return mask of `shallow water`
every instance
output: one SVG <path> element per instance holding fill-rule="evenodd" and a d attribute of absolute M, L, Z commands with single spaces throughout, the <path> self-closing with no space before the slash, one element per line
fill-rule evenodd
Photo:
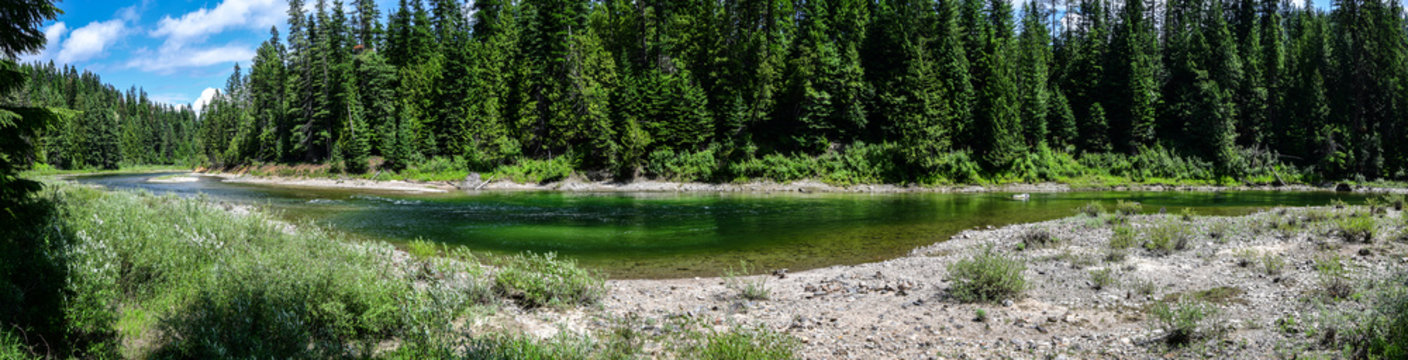
<path fill-rule="evenodd" d="M 1015 201 L 1010 194 L 795 194 L 676 193 L 459 192 L 444 194 L 412 194 L 390 191 L 297 188 L 220 182 L 219 178 L 203 177 L 192 183 L 149 183 L 144 180 L 166 174 L 79 177 L 77 181 L 121 189 L 137 189 L 188 196 L 204 195 L 227 201 L 264 205 L 291 220 L 313 221 L 355 236 L 401 243 L 418 238 L 463 246 L 477 252 L 505 253 L 553 251 L 617 278 L 656 278 L 716 275 L 745 261 L 759 272 L 788 267 L 791 271 L 841 264 L 853 264 L 890 259 L 906 254 L 913 248 L 944 240 L 964 229 L 1053 219 L 1073 215 L 1076 208 L 1094 200 L 1111 205 L 1117 200 L 1141 202 L 1148 213 L 1164 209 L 1173 214 L 1187 207 L 1200 214 L 1235 215 L 1275 206 L 1325 205 L 1338 198 L 1351 203 L 1363 202 L 1363 195 L 1328 192 L 1083 192 L 1031 194 L 1029 201 Z"/>

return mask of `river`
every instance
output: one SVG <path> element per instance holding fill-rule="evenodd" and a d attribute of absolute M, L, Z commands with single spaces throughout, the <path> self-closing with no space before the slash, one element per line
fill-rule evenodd
<path fill-rule="evenodd" d="M 555 252 L 615 278 L 663 278 L 717 275 L 746 261 L 756 272 L 784 268 L 796 271 L 819 267 L 880 261 L 905 255 L 913 248 L 944 240 L 965 229 L 1047 220 L 1074 215 L 1077 207 L 1096 200 L 1109 206 L 1119 200 L 1138 201 L 1145 211 L 1178 213 L 1185 208 L 1204 215 L 1236 215 L 1276 206 L 1326 205 L 1336 199 L 1362 204 L 1365 195 L 1327 192 L 1230 191 L 1222 192 L 1099 192 L 1033 193 L 1027 201 L 1014 200 L 1011 193 L 946 194 L 926 193 L 886 194 L 630 193 L 518 192 L 462 192 L 427 194 L 386 191 L 302 188 L 220 182 L 219 178 L 202 176 L 194 183 L 151 183 L 146 180 L 166 173 L 75 177 L 76 181 L 117 189 L 140 189 L 159 194 L 207 197 L 224 201 L 259 205 L 290 222 L 312 222 L 359 239 L 382 240 L 402 245 L 417 238 L 461 246 L 483 253 Z"/>

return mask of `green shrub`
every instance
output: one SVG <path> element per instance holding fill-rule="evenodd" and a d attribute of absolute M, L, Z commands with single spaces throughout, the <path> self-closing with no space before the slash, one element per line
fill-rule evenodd
<path fill-rule="evenodd" d="M 975 316 L 973 320 L 976 322 L 986 322 L 988 319 L 988 314 L 986 310 L 980 308 L 975 310 Z"/>
<path fill-rule="evenodd" d="M 600 275 L 578 267 L 574 260 L 559 260 L 554 253 L 518 255 L 509 258 L 495 274 L 495 291 L 505 297 L 516 299 L 525 307 L 578 305 L 595 304 L 605 292 L 604 281 Z"/>
<path fill-rule="evenodd" d="M 1408 276 L 1399 274 L 1375 287 L 1376 294 L 1372 297 L 1373 305 L 1370 311 L 1354 321 L 1357 325 L 1345 337 L 1348 346 L 1346 350 L 1348 357 L 1363 359 L 1401 359 L 1408 358 Z"/>
<path fill-rule="evenodd" d="M 1372 243 L 1376 234 L 1376 222 L 1373 216 L 1368 214 L 1356 214 L 1336 220 L 1334 230 L 1345 242 L 1353 242 Z"/>
<path fill-rule="evenodd" d="M 9 333 L 8 331 L 0 330 L 0 359 L 14 360 L 35 359 L 40 359 L 40 357 L 36 356 L 28 345 L 19 337 Z"/>
<path fill-rule="evenodd" d="M 1282 271 L 1285 265 L 1285 260 L 1279 255 L 1271 253 L 1266 253 L 1261 255 L 1261 263 L 1263 271 L 1268 275 L 1279 275 Z"/>
<path fill-rule="evenodd" d="M 1138 215 L 1142 210 L 1142 206 L 1139 202 L 1120 200 L 1117 201 L 1114 207 L 1114 212 L 1121 215 Z"/>
<path fill-rule="evenodd" d="M 407 243 L 406 242 L 407 252 L 418 258 L 427 258 L 436 256 L 439 252 L 441 247 L 439 243 L 418 238 Z"/>
<path fill-rule="evenodd" d="M 546 183 L 565 179 L 572 174 L 573 166 L 570 156 L 565 155 L 545 160 L 522 158 L 517 163 L 498 167 L 489 175 L 489 179 L 508 179 L 517 183 Z"/>
<path fill-rule="evenodd" d="M 1020 261 L 996 252 L 991 246 L 987 246 L 970 258 L 957 261 L 949 266 L 947 279 L 951 284 L 949 291 L 950 295 L 962 302 L 980 302 L 997 301 L 1017 297 L 1027 286 L 1022 272 L 1027 268 Z"/>
<path fill-rule="evenodd" d="M 1118 281 L 1113 270 L 1109 268 L 1102 268 L 1104 269 L 1093 270 L 1089 272 L 1092 286 L 1097 291 L 1117 285 Z"/>
<path fill-rule="evenodd" d="M 601 358 L 592 356 L 597 350 L 594 343 L 588 338 L 584 336 L 561 334 L 552 338 L 539 340 L 525 335 L 510 335 L 495 334 L 473 339 L 467 348 L 464 358 L 490 360 L 581 360 Z"/>
<path fill-rule="evenodd" d="M 1166 334 L 1164 339 L 1166 343 L 1176 346 L 1186 345 L 1205 336 L 1210 335 L 1212 331 L 1204 321 L 1216 315 L 1218 309 L 1203 302 L 1190 300 L 1181 300 L 1173 303 L 1166 301 L 1155 303 L 1149 310 L 1154 328 L 1161 329 Z"/>
<path fill-rule="evenodd" d="M 1151 227 L 1145 231 L 1146 238 L 1143 246 L 1148 250 L 1156 254 L 1165 255 L 1170 254 L 1175 251 L 1180 251 L 1188 248 L 1192 240 L 1192 234 L 1183 226 L 1179 224 L 1164 223 Z"/>
<path fill-rule="evenodd" d="M 1046 229 L 1030 229 L 1019 236 L 1022 248 L 1027 249 L 1048 247 L 1059 243 L 1059 240 Z"/>
<path fill-rule="evenodd" d="M 741 261 L 740 269 L 736 270 L 731 267 L 725 270 L 725 286 L 739 294 L 740 297 L 747 300 L 768 300 L 770 296 L 770 291 L 766 285 L 767 277 L 757 277 L 753 279 L 743 279 L 742 276 L 748 276 L 750 269 L 747 263 Z"/>
<path fill-rule="evenodd" d="M 1328 299 L 1335 300 L 1341 300 L 1350 297 L 1354 292 L 1354 285 L 1348 281 L 1348 272 L 1339 256 L 1335 255 L 1318 258 L 1315 262 L 1315 268 L 1322 292 Z"/>
<path fill-rule="evenodd" d="M 736 329 L 726 332 L 713 332 L 704 336 L 696 347 L 685 352 L 683 357 L 688 359 L 715 360 L 788 359 L 795 358 L 796 341 L 788 335 L 776 332 L 763 327 L 748 329 Z"/>
<path fill-rule="evenodd" d="M 1098 217 L 1103 214 L 1105 210 L 1103 206 L 1099 202 L 1093 201 L 1087 203 L 1076 210 L 1080 213 L 1084 214 L 1090 217 Z"/>
<path fill-rule="evenodd" d="M 679 181 L 708 181 L 713 180 L 719 166 L 715 156 L 716 149 L 712 147 L 705 150 L 694 152 L 677 151 L 669 149 L 662 149 L 649 153 L 644 169 L 647 175 L 657 179 Z"/>
<path fill-rule="evenodd" d="M 1108 248 L 1115 250 L 1122 250 L 1130 248 L 1134 246 L 1135 236 L 1135 231 L 1131 226 L 1125 225 L 1118 225 L 1112 228 L 1113 233 L 1108 243 Z"/>
<path fill-rule="evenodd" d="M 414 163 L 409 166 L 400 173 L 402 177 L 409 180 L 426 181 L 456 181 L 464 179 L 468 174 L 467 166 L 462 158 L 458 157 L 449 158 L 443 157 L 435 157 L 430 159 Z"/>

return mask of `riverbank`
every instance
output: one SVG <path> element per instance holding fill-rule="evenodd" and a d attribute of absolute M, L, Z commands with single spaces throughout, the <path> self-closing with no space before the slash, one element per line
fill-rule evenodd
<path fill-rule="evenodd" d="M 639 180 L 628 182 L 598 181 L 577 177 L 546 183 L 519 183 L 508 180 L 482 180 L 473 176 L 459 181 L 382 180 L 357 177 L 323 177 L 253 175 L 248 172 L 224 172 L 200 168 L 195 174 L 219 177 L 228 182 L 284 186 L 426 192 L 471 191 L 553 191 L 576 192 L 738 192 L 761 193 L 1032 193 L 1049 193 L 1079 191 L 1193 191 L 1204 192 L 1227 191 L 1336 191 L 1337 185 L 1315 186 L 1301 184 L 1281 185 L 1224 185 L 1157 183 L 1059 183 L 1055 182 L 976 185 L 939 185 L 933 186 L 882 184 L 868 184 L 841 186 L 810 180 L 782 183 L 767 181 L 756 181 L 740 183 L 710 183 Z M 1408 193 L 1408 188 L 1392 187 L 1383 184 L 1357 185 L 1344 184 L 1349 191 L 1369 193 Z"/>
<path fill-rule="evenodd" d="M 438 357 L 478 350 L 476 354 L 542 353 L 551 358 L 607 358 L 618 355 L 652 358 L 704 358 L 703 354 L 747 352 L 757 358 L 1140 358 L 1164 357 L 1261 358 L 1314 354 L 1334 356 L 1344 349 L 1360 349 L 1387 294 L 1408 294 L 1398 277 L 1408 260 L 1401 200 L 1376 201 L 1372 207 L 1327 207 L 1276 209 L 1239 217 L 1136 215 L 1127 203 L 1116 214 L 1089 207 L 1086 214 L 1051 221 L 969 231 L 889 261 L 786 273 L 785 269 L 752 269 L 770 275 L 652 280 L 602 280 L 566 261 L 543 256 L 487 257 L 417 241 L 400 250 L 384 243 L 350 241 L 310 224 L 284 224 L 249 206 L 58 185 L 44 196 L 65 207 L 57 227 L 72 254 L 70 289 L 86 300 L 64 305 L 93 318 L 80 335 L 98 337 L 124 357 L 209 354 L 261 342 L 247 353 L 274 356 L 306 351 L 307 341 L 321 342 L 317 351 L 346 351 L 373 358 Z M 1005 301 L 965 302 L 956 295 L 952 269 L 987 248 L 1023 266 L 1017 273 L 1028 285 Z M 263 333 L 244 325 L 245 313 L 280 331 Z M 1160 322 L 1161 305 L 1177 309 L 1171 325 Z M 1169 341 L 1186 326 L 1190 335 L 1186 342 Z M 221 337 L 199 331 L 206 327 L 223 331 Z"/>
<path fill-rule="evenodd" d="M 1110 359 L 1170 357 L 1191 358 L 1277 358 L 1320 354 L 1335 357 L 1344 348 L 1358 346 L 1367 315 L 1379 307 L 1380 294 L 1402 294 L 1405 286 L 1400 277 L 1408 260 L 1404 213 L 1398 209 L 1342 208 L 1279 209 L 1238 217 L 1097 214 L 995 229 L 966 231 L 945 242 L 917 249 L 909 256 L 877 263 L 733 279 L 611 280 L 603 311 L 614 316 L 638 316 L 648 323 L 684 318 L 714 323 L 758 324 L 799 338 L 802 358 L 1049 358 Z M 1010 301 L 967 304 L 954 298 L 951 266 L 974 256 L 986 246 L 1023 265 L 1027 289 Z M 1347 226 L 1367 220 L 1370 242 L 1345 240 Z M 749 286 L 766 287 L 766 300 L 745 298 Z M 1159 318 L 1161 305 L 1175 309 L 1171 318 Z M 1175 341 L 1183 326 L 1191 332 L 1183 344 Z"/>

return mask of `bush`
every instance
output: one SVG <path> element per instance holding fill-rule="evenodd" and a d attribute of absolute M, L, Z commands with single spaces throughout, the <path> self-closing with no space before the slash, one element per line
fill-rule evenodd
<path fill-rule="evenodd" d="M 1142 210 L 1142 206 L 1139 202 L 1120 200 L 1117 201 L 1114 207 L 1114 212 L 1121 215 L 1138 215 Z"/>
<path fill-rule="evenodd" d="M 796 341 L 787 335 L 773 331 L 763 327 L 759 327 L 751 329 L 737 329 L 726 332 L 715 332 L 705 335 L 696 347 L 685 353 L 685 358 L 707 360 L 754 359 L 790 359 L 795 358 Z"/>
<path fill-rule="evenodd" d="M 1347 349 L 1349 357 L 1361 359 L 1401 359 L 1408 358 L 1408 276 L 1400 274 L 1375 287 L 1376 291 L 1371 311 L 1355 321 L 1358 326 L 1345 337 L 1349 343 Z"/>
<path fill-rule="evenodd" d="M 1204 321 L 1217 313 L 1217 309 L 1203 302 L 1190 300 L 1181 300 L 1174 303 L 1166 301 L 1155 303 L 1150 310 L 1153 327 L 1163 330 L 1165 334 L 1165 342 L 1171 345 L 1180 346 L 1188 344 L 1195 340 L 1210 334 L 1210 330 Z"/>
<path fill-rule="evenodd" d="M 416 162 L 411 164 L 399 174 L 407 180 L 428 181 L 455 181 L 464 179 L 468 174 L 467 166 L 462 158 L 458 157 L 451 158 L 441 157 L 436 157 L 424 161 Z"/>
<path fill-rule="evenodd" d="M 1134 246 L 1135 232 L 1131 226 L 1125 225 L 1118 225 L 1112 228 L 1113 233 L 1108 245 L 1109 249 L 1116 250 L 1122 250 L 1130 248 Z"/>
<path fill-rule="evenodd" d="M 1047 230 L 1043 229 L 1030 229 L 1020 235 L 1021 245 L 1024 249 L 1036 248 L 1040 247 L 1043 248 L 1057 244 L 1059 240 Z"/>
<path fill-rule="evenodd" d="M 1346 242 L 1353 242 L 1372 243 L 1376 234 L 1376 222 L 1372 215 L 1362 213 L 1345 217 L 1340 219 L 1335 222 L 1335 232 Z"/>
<path fill-rule="evenodd" d="M 996 252 L 991 246 L 987 246 L 971 258 L 960 260 L 949 266 L 947 280 L 952 284 L 949 290 L 950 295 L 962 302 L 977 302 L 1000 301 L 1018 296 L 1027 286 L 1022 272 L 1027 268 L 1020 261 Z"/>
<path fill-rule="evenodd" d="M 1271 253 L 1266 253 L 1261 255 L 1261 262 L 1263 271 L 1268 275 L 1279 275 L 1282 271 L 1285 265 L 1285 260 L 1279 255 Z"/>
<path fill-rule="evenodd" d="M 1093 288 L 1098 291 L 1109 287 L 1117 285 L 1118 281 L 1116 278 L 1113 270 L 1109 268 L 1102 268 L 1104 269 L 1094 270 L 1089 272 L 1091 279 L 1091 283 Z"/>
<path fill-rule="evenodd" d="M 439 252 L 440 248 L 440 244 L 435 242 L 418 238 L 411 241 L 406 244 L 407 252 L 418 258 L 427 258 L 436 256 Z"/>
<path fill-rule="evenodd" d="M 1093 201 L 1087 203 L 1081 207 L 1076 210 L 1080 213 L 1084 214 L 1090 217 L 1098 217 L 1103 214 L 1105 210 L 1099 202 Z"/>
<path fill-rule="evenodd" d="M 1180 251 L 1188 248 L 1192 240 L 1192 234 L 1185 227 L 1178 224 L 1165 223 L 1154 226 L 1145 231 L 1146 239 L 1143 245 L 1148 250 L 1156 254 L 1163 255 L 1168 255 L 1175 251 Z"/>
<path fill-rule="evenodd" d="M 719 166 L 715 156 L 716 150 L 714 146 L 708 149 L 696 152 L 680 152 L 670 149 L 661 149 L 650 153 L 645 167 L 646 175 L 657 179 L 688 182 L 693 181 L 712 181 Z"/>
<path fill-rule="evenodd" d="M 554 253 L 519 255 L 509 258 L 495 274 L 495 291 L 503 296 L 519 300 L 520 304 L 527 307 L 582 305 L 594 304 L 605 294 L 604 281 L 600 275 L 578 267 L 573 260 L 558 260 Z"/>
<path fill-rule="evenodd" d="M 512 165 L 500 166 L 490 174 L 489 179 L 508 179 L 517 183 L 546 183 L 565 179 L 572 174 L 573 165 L 570 156 L 565 155 L 546 160 L 530 159 L 525 158 Z"/>
<path fill-rule="evenodd" d="M 766 286 L 767 277 L 758 277 L 751 280 L 745 279 L 741 279 L 740 276 L 746 276 L 751 272 L 746 262 L 741 262 L 741 269 L 737 271 L 731 267 L 725 271 L 725 283 L 728 288 L 738 293 L 741 298 L 748 300 L 768 300 L 770 296 L 770 291 Z"/>

